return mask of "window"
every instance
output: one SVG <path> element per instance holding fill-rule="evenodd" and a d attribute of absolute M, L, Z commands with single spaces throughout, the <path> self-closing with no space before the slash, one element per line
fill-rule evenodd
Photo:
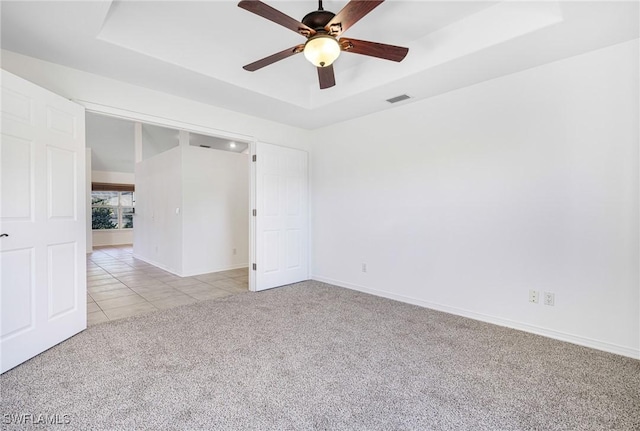
<path fill-rule="evenodd" d="M 115 229 L 129 229 L 133 228 L 133 218 L 135 202 L 133 191 L 97 191 L 93 190 L 91 195 L 92 199 L 92 229 L 96 230 Z"/>

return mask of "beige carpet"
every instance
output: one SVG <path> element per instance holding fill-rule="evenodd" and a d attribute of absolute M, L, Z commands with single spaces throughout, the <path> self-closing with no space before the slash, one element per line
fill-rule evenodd
<path fill-rule="evenodd" d="M 68 425 L 48 426 L 54 429 L 235 429 L 298 430 L 303 429 L 356 430 L 640 430 L 640 361 L 623 357 L 314 282 L 307 282 L 256 294 L 248 293 L 222 300 L 213 300 L 95 326 L 20 366 L 0 376 L 2 429 L 29 429 L 7 423 L 7 415 L 57 415 L 70 421 Z"/>

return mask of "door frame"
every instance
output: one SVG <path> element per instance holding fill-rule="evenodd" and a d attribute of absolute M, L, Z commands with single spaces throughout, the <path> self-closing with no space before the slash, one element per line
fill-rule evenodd
<path fill-rule="evenodd" d="M 249 206 L 250 212 L 256 208 L 256 184 L 255 165 L 252 160 L 256 152 L 256 146 L 258 141 L 256 137 L 200 125 L 148 114 L 95 103 L 83 100 L 75 99 L 73 101 L 83 106 L 87 112 L 138 122 L 192 132 L 236 141 L 249 144 L 249 161 L 250 165 L 249 174 L 250 189 L 249 196 L 250 201 Z M 256 260 L 256 220 L 250 213 L 249 220 L 249 284 L 248 282 L 249 291 L 255 292 L 256 274 L 252 269 L 252 265 Z"/>
<path fill-rule="evenodd" d="M 256 292 L 257 275 L 252 266 L 257 262 L 256 227 L 256 218 L 253 214 L 257 207 L 256 196 L 257 183 L 256 166 L 255 160 L 257 148 L 257 140 L 255 140 L 249 144 L 250 166 L 250 207 L 251 215 L 250 213 L 249 248 L 249 282 L 248 287 L 250 292 Z"/>

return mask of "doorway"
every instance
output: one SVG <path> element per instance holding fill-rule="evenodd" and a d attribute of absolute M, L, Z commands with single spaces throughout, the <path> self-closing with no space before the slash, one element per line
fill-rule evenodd
<path fill-rule="evenodd" d="M 228 292 L 231 284 L 248 282 L 249 290 L 260 290 L 261 285 L 256 285 L 256 275 L 281 271 L 298 276 L 279 279 L 280 285 L 305 280 L 308 275 L 307 248 L 308 227 L 306 223 L 307 181 L 306 152 L 303 165 L 286 156 L 290 149 L 259 143 L 250 137 L 213 131 L 207 128 L 85 102 L 83 106 L 50 92 L 14 75 L 2 71 L 3 92 L 10 102 L 2 105 L 4 123 L 2 147 L 2 184 L 10 184 L 16 189 L 2 195 L 2 262 L 3 285 L 1 347 L 3 351 L 2 373 L 86 328 L 88 303 L 94 302 L 101 311 L 99 301 L 87 297 L 86 250 L 92 238 L 91 183 L 96 182 L 92 170 L 92 157 L 85 157 L 85 114 L 102 114 L 136 122 L 134 140 L 134 160 L 142 160 L 142 122 L 163 127 L 177 127 L 180 153 L 192 154 L 192 150 L 209 152 L 215 149 L 190 144 L 189 133 L 250 143 L 247 157 L 250 198 L 244 200 L 247 207 L 243 213 L 252 220 L 244 225 L 251 231 L 247 243 L 253 270 L 244 266 L 207 272 L 201 266 L 176 272 L 147 261 L 136 253 L 136 239 L 130 251 L 111 244 L 89 256 L 92 287 L 122 283 L 114 289 L 102 288 L 100 292 L 130 289 L 124 298 L 139 295 L 148 303 L 153 301 L 134 289 L 142 290 L 150 278 L 157 287 L 159 281 L 197 301 L 194 285 L 201 288 L 220 287 Z M 142 207 L 142 190 L 134 191 L 129 203 L 121 204 L 127 197 L 118 196 L 119 216 L 110 219 L 113 223 L 136 231 L 138 212 L 131 211 Z M 302 217 L 306 221 L 297 228 L 285 223 L 259 224 L 260 217 Z M 154 220 L 157 215 L 182 216 L 183 209 L 182 203 L 168 211 L 146 213 Z M 277 187 L 256 188 L 262 181 L 272 181 Z M 204 215 L 201 226 L 210 221 L 206 212 L 195 213 Z M 132 300 L 115 297 L 102 299 L 124 302 Z M 259 215 L 249 217 L 251 206 Z M 159 180 L 164 178 L 165 171 L 160 170 Z M 200 237 L 187 243 L 199 243 Z M 186 288 L 191 288 L 192 294 L 185 294 Z M 301 271 L 288 271 L 301 266 Z M 46 238 L 50 243 L 35 239 Z M 187 185 L 199 183 L 188 180 Z M 271 259 L 265 266 L 261 261 Z M 301 231 L 291 235 L 295 228 Z M 129 285 L 121 282 L 128 279 Z"/>
<path fill-rule="evenodd" d="M 249 239 L 249 143 L 220 137 L 88 112 L 86 116 L 87 144 L 91 158 L 91 232 L 94 245 L 87 257 L 88 323 L 92 324 L 208 299 L 219 298 L 248 291 Z"/>

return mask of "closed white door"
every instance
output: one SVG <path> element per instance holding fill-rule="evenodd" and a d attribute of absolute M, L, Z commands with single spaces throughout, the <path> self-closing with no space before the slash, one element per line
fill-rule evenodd
<path fill-rule="evenodd" d="M 258 291 L 293 283 L 308 279 L 308 166 L 307 153 L 299 150 L 261 143 L 256 143 L 255 148 L 255 200 L 256 204 L 255 225 L 255 268 L 252 273 L 255 278 L 254 290 Z"/>
<path fill-rule="evenodd" d="M 84 108 L 3 70 L 2 77 L 0 166 L 0 244 L 0 372 L 6 371 L 86 328 L 85 144 Z"/>

